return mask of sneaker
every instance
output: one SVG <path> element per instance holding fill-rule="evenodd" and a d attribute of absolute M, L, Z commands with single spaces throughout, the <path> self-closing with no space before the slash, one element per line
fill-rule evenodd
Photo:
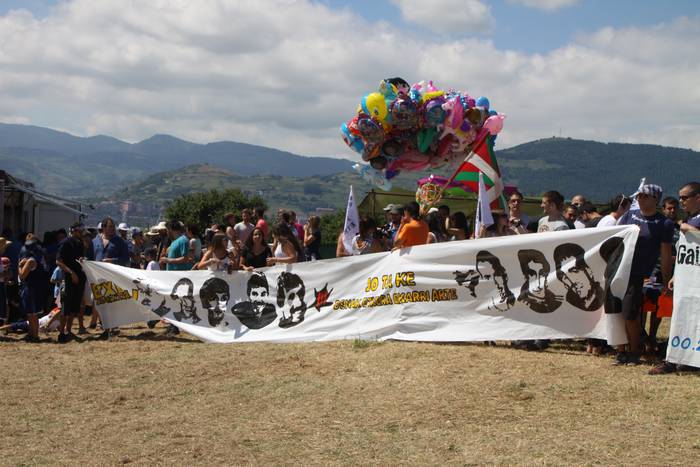
<path fill-rule="evenodd" d="M 626 365 L 628 361 L 630 355 L 626 352 L 619 352 L 616 356 L 612 364 L 617 366 Z"/>
<path fill-rule="evenodd" d="M 150 329 L 152 329 L 158 324 L 159 320 L 152 320 L 147 322 L 147 327 Z"/>
<path fill-rule="evenodd" d="M 109 330 L 105 330 L 99 335 L 97 339 L 100 340 L 109 340 L 110 334 Z"/>
<path fill-rule="evenodd" d="M 629 353 L 627 359 L 626 365 L 629 366 L 636 366 L 640 365 L 640 354 L 635 354 Z"/>
<path fill-rule="evenodd" d="M 39 343 L 40 341 L 41 340 L 37 337 L 32 336 L 29 334 L 28 334 L 22 338 L 21 341 L 29 343 Z"/>
<path fill-rule="evenodd" d="M 664 361 L 650 370 L 649 369 L 648 375 L 656 375 L 674 373 L 677 369 L 677 365 L 670 362 Z"/>
<path fill-rule="evenodd" d="M 80 327 L 79 330 L 78 334 L 81 335 L 87 334 L 88 332 L 86 328 L 84 327 Z"/>
<path fill-rule="evenodd" d="M 97 327 L 97 323 L 91 323 L 88 327 L 90 328 L 88 329 L 95 330 Z"/>
<path fill-rule="evenodd" d="M 165 334 L 167 336 L 174 336 L 180 334 L 180 329 L 173 325 L 170 325 L 167 330 Z"/>
<path fill-rule="evenodd" d="M 59 334 L 57 342 L 60 343 L 66 343 L 70 341 L 70 334 Z"/>

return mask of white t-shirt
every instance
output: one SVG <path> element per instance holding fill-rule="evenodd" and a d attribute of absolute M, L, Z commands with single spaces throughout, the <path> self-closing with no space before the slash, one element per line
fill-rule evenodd
<path fill-rule="evenodd" d="M 597 225 L 597 227 L 606 227 L 613 226 L 617 225 L 617 220 L 610 214 L 608 214 L 601 219 Z"/>
<path fill-rule="evenodd" d="M 147 270 L 152 270 L 159 271 L 160 269 L 159 263 L 155 261 L 150 261 L 147 266 L 146 269 Z"/>
<path fill-rule="evenodd" d="M 569 230 L 569 227 L 562 216 L 552 221 L 549 220 L 549 216 L 544 216 L 539 220 L 538 224 L 538 228 L 537 232 L 558 231 Z"/>
<path fill-rule="evenodd" d="M 51 319 L 51 317 L 54 315 L 51 313 L 48 314 L 39 319 L 39 326 L 42 330 L 48 324 Z M 48 331 L 53 331 L 58 330 L 58 329 L 60 325 L 60 320 L 56 319 L 47 330 Z"/>
<path fill-rule="evenodd" d="M 246 244 L 245 243 L 255 227 L 253 224 L 249 223 L 239 222 L 233 227 L 236 232 L 238 238 L 242 244 Z"/>
<path fill-rule="evenodd" d="M 578 219 L 574 221 L 574 225 L 576 229 L 581 229 L 586 228 L 585 224 L 579 220 Z"/>

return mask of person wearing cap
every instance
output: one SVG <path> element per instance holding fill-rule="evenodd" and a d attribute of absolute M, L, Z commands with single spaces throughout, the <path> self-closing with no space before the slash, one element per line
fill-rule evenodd
<path fill-rule="evenodd" d="M 388 249 L 392 247 L 397 233 L 401 224 L 401 219 L 403 214 L 403 210 L 401 206 L 396 204 L 389 204 L 383 209 L 388 221 L 381 229 L 381 232 L 386 236 Z"/>
<path fill-rule="evenodd" d="M 680 224 L 680 230 L 682 236 L 688 232 L 700 230 L 700 182 L 689 182 L 682 186 L 679 191 L 679 198 L 681 207 L 688 216 Z M 696 368 L 683 365 L 678 365 L 665 361 L 650 370 L 649 374 L 653 375 L 666 374 L 686 370 L 697 371 Z M 668 283 L 668 290 L 673 290 L 673 277 Z"/>
<path fill-rule="evenodd" d="M 662 190 L 660 186 L 648 183 L 640 186 L 639 190 L 634 194 L 639 205 L 639 209 L 631 209 L 619 219 L 618 225 L 636 225 L 640 228 L 635 248 L 627 290 L 622 298 L 620 310 L 625 320 L 625 325 L 628 343 L 628 351 L 619 352 L 614 363 L 618 365 L 638 365 L 641 353 L 641 312 L 644 280 L 650 276 L 660 255 L 662 283 L 667 284 L 671 277 L 672 265 L 672 244 L 674 232 L 673 222 L 657 211 L 657 206 L 662 196 Z"/>
<path fill-rule="evenodd" d="M 133 253 L 133 242 L 129 239 L 128 234 L 130 229 L 126 223 L 123 222 L 118 225 L 117 229 L 119 233 L 119 235 L 126 244 L 130 255 L 131 257 Z"/>
<path fill-rule="evenodd" d="M 86 276 L 79 261 L 85 256 L 85 246 L 83 242 L 83 236 L 84 226 L 80 223 L 76 223 L 71 226 L 70 236 L 63 240 L 59 246 L 56 264 L 65 274 L 65 290 L 62 305 L 58 342 L 63 343 L 67 342 L 75 337 L 71 331 L 74 317 L 79 314 L 83 298 L 86 280 Z M 82 326 L 80 332 L 86 331 Z"/>

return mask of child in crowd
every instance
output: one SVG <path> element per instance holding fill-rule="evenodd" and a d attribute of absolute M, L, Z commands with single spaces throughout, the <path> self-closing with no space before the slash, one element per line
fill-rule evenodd
<path fill-rule="evenodd" d="M 54 284 L 54 289 L 53 293 L 55 305 L 60 308 L 61 307 L 63 290 L 64 290 L 65 279 L 63 270 L 59 267 L 56 267 L 54 270 L 50 279 L 51 284 Z"/>
<path fill-rule="evenodd" d="M 157 252 L 155 248 L 148 248 L 144 253 L 145 260 L 147 265 L 145 270 L 160 270 L 159 264 L 157 260 Z"/>
<path fill-rule="evenodd" d="M 60 323 L 59 317 L 60 317 L 60 307 L 55 307 L 46 315 L 39 319 L 39 330 L 45 333 L 52 332 L 58 330 Z M 0 326 L 0 331 L 11 332 L 29 332 L 29 322 L 26 320 L 11 323 L 6 325 Z"/>

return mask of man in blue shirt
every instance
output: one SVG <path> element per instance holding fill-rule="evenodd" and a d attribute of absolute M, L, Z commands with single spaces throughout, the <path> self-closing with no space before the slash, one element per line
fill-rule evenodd
<path fill-rule="evenodd" d="M 643 296 L 643 285 L 645 278 L 650 276 L 660 255 L 662 284 L 667 284 L 671 277 L 672 265 L 672 246 L 674 231 L 673 222 L 657 211 L 657 205 L 662 196 L 662 189 L 658 185 L 650 184 L 644 184 L 635 195 L 639 205 L 639 209 L 631 209 L 619 219 L 618 225 L 637 225 L 640 229 L 635 248 L 627 291 L 622 300 L 621 311 L 625 320 L 625 324 L 628 343 L 628 351 L 619 353 L 615 362 L 618 365 L 639 365 L 641 333 L 641 308 Z"/>
<path fill-rule="evenodd" d="M 168 248 L 166 257 L 161 257 L 160 262 L 166 266 L 166 270 L 170 271 L 177 270 L 191 270 L 193 266 L 193 257 L 190 251 L 189 244 L 189 240 L 185 233 L 183 225 L 178 221 L 173 220 L 167 223 L 168 235 L 172 242 Z"/>
<path fill-rule="evenodd" d="M 130 265 L 130 259 L 128 247 L 124 240 L 116 234 L 116 227 L 112 218 L 108 217 L 101 222 L 102 229 L 102 233 L 93 240 L 93 244 L 95 261 L 100 261 L 107 262 L 127 267 Z"/>

